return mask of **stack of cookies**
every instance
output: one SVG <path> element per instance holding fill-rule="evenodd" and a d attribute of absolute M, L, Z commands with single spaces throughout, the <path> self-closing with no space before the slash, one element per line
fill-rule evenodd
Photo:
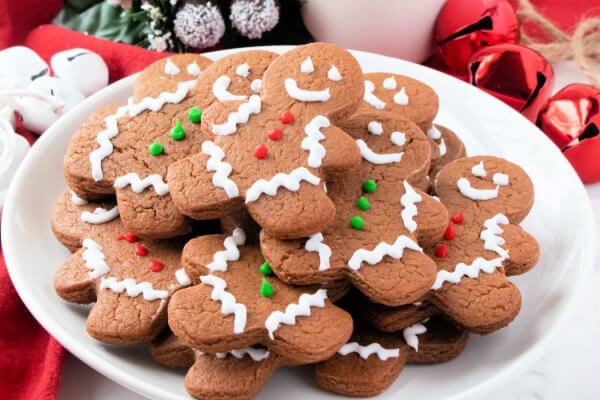
<path fill-rule="evenodd" d="M 533 205 L 533 183 L 519 166 L 494 156 L 466 157 L 462 142 L 450 129 L 432 123 L 439 109 L 435 90 L 412 78 L 392 73 L 364 73 L 352 54 L 335 45 L 316 43 L 298 47 L 282 55 L 260 50 L 241 51 L 214 61 L 195 54 L 176 55 L 156 62 L 138 75 L 130 102 L 100 109 L 73 135 L 63 163 L 68 188 L 56 202 L 51 222 L 56 237 L 74 253 L 56 271 L 54 285 L 58 296 L 73 303 L 94 303 L 87 321 L 87 332 L 101 342 L 120 344 L 149 343 L 153 357 L 166 366 L 189 366 L 184 385 L 192 396 L 203 399 L 250 398 L 260 391 L 277 367 L 315 364 L 316 383 L 326 390 L 353 396 L 372 396 L 388 388 L 406 363 L 435 363 L 453 359 L 464 349 L 469 333 L 488 334 L 508 325 L 519 314 L 521 293 L 506 277 L 526 272 L 537 263 L 539 248 L 535 239 L 518 226 Z"/>

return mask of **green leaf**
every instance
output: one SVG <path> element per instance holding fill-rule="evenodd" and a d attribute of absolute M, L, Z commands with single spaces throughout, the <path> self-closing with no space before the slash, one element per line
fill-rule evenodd
<path fill-rule="evenodd" d="M 109 5 L 107 1 L 103 1 L 95 4 L 81 12 L 76 10 L 74 6 L 64 8 L 55 19 L 54 23 L 76 31 L 87 33 L 87 34 L 117 42 L 138 45 L 146 39 L 147 34 L 146 30 L 148 26 L 143 22 L 134 21 L 134 11 Z M 70 3 L 77 3 L 76 6 L 83 6 L 83 3 L 91 3 L 93 0 L 70 0 Z"/>

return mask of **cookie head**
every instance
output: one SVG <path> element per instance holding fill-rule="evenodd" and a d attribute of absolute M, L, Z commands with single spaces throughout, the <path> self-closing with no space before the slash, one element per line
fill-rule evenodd
<path fill-rule="evenodd" d="M 533 184 L 528 176 L 522 168 L 506 160 L 491 156 L 476 156 L 456 160 L 442 169 L 435 179 L 435 191 L 448 208 L 451 214 L 455 211 L 462 211 L 466 209 L 479 210 L 487 215 L 501 213 L 507 216 L 512 223 L 518 223 L 526 216 L 532 206 L 534 198 Z"/>
<path fill-rule="evenodd" d="M 350 53 L 337 45 L 321 43 L 316 43 L 296 48 L 286 53 L 273 62 L 265 74 L 263 83 L 265 102 L 281 102 L 285 104 L 301 104 L 303 108 L 311 109 L 311 113 L 323 114 L 339 118 L 350 114 L 356 108 L 362 96 L 361 77 L 362 72 L 359 64 Z"/>

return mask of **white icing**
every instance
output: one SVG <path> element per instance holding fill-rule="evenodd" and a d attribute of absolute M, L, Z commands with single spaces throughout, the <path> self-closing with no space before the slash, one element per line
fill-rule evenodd
<path fill-rule="evenodd" d="M 385 89 L 392 90 L 393 90 L 397 88 L 397 83 L 394 77 L 389 77 L 385 79 L 384 80 L 382 85 Z"/>
<path fill-rule="evenodd" d="M 159 196 L 163 196 L 169 193 L 169 189 L 167 183 L 165 183 L 160 175 L 154 174 L 148 176 L 143 179 L 136 173 L 131 172 L 116 179 L 114 185 L 115 188 L 124 188 L 130 184 L 134 193 L 141 193 L 148 187 L 152 186 L 154 190 Z"/>
<path fill-rule="evenodd" d="M 507 174 L 499 173 L 495 173 L 493 176 L 493 183 L 502 186 L 507 186 L 509 183 L 509 177 Z"/>
<path fill-rule="evenodd" d="M 322 233 L 318 233 L 311 235 L 305 244 L 305 250 L 312 252 L 317 252 L 319 257 L 319 271 L 323 271 L 330 268 L 330 258 L 332 254 L 331 248 L 323 242 L 323 237 Z"/>
<path fill-rule="evenodd" d="M 500 257 L 490 260 L 488 260 L 478 257 L 470 264 L 461 263 L 457 264 L 454 271 L 450 272 L 445 270 L 441 270 L 437 273 L 435 282 L 432 286 L 433 291 L 441 288 L 444 282 L 459 283 L 463 276 L 467 276 L 471 278 L 477 278 L 480 272 L 493 273 L 497 267 L 501 267 L 504 259 Z"/>
<path fill-rule="evenodd" d="M 373 94 L 375 87 L 373 83 L 368 80 L 364 80 L 364 91 L 363 100 L 375 108 L 381 110 L 385 108 L 386 103 L 384 102 Z"/>
<path fill-rule="evenodd" d="M 262 80 L 260 79 L 256 79 L 252 81 L 250 87 L 253 92 L 258 93 L 261 91 L 262 85 Z"/>
<path fill-rule="evenodd" d="M 142 294 L 144 299 L 148 301 L 152 301 L 160 299 L 166 299 L 168 296 L 168 291 L 164 290 L 156 290 L 150 282 L 145 282 L 137 283 L 133 278 L 128 278 L 120 281 L 113 277 L 102 278 L 100 285 L 100 289 L 108 289 L 118 294 L 122 294 L 124 292 L 131 297 L 136 297 Z"/>
<path fill-rule="evenodd" d="M 327 293 L 325 289 L 320 289 L 312 294 L 305 293 L 301 295 L 297 304 L 290 304 L 286 307 L 285 312 L 277 311 L 272 312 L 265 321 L 265 326 L 268 331 L 269 336 L 273 341 L 274 337 L 273 333 L 278 329 L 281 324 L 291 325 L 295 325 L 297 317 L 310 316 L 311 314 L 310 307 L 317 307 L 321 308 L 325 307 L 325 301 L 327 298 Z"/>
<path fill-rule="evenodd" d="M 98 133 L 96 140 L 100 146 L 89 154 L 89 158 L 91 165 L 92 176 L 95 181 L 99 181 L 103 179 L 103 173 L 101 165 L 102 160 L 111 155 L 113 151 L 113 146 L 110 140 L 119 134 L 117 119 L 127 115 L 134 117 L 146 110 L 155 111 L 159 111 L 167 103 L 175 104 L 181 102 L 187 95 L 190 89 L 195 85 L 196 80 L 179 82 L 176 92 L 162 92 L 157 98 L 146 97 L 136 104 L 130 99 L 127 105 L 121 107 L 113 114 L 104 118 L 106 128 Z"/>
<path fill-rule="evenodd" d="M 487 176 L 487 172 L 485 169 L 483 161 L 480 161 L 478 164 L 472 167 L 471 171 L 474 176 L 482 177 L 486 177 Z"/>
<path fill-rule="evenodd" d="M 298 167 L 288 174 L 282 173 L 278 173 L 269 180 L 260 179 L 253 183 L 246 193 L 246 204 L 255 201 L 263 194 L 271 196 L 275 196 L 277 191 L 281 186 L 291 191 L 298 191 L 300 188 L 300 182 L 305 181 L 315 186 L 319 184 L 320 178 L 317 177 L 304 167 Z"/>
<path fill-rule="evenodd" d="M 401 217 L 403 221 L 404 225 L 409 232 L 413 233 L 417 228 L 417 224 L 414 218 L 419 213 L 415 204 L 422 201 L 422 196 L 419 195 L 406 180 L 403 182 L 405 193 L 401 197 L 400 202 L 404 208 L 401 212 Z"/>
<path fill-rule="evenodd" d="M 184 268 L 183 268 L 176 270 L 175 275 L 176 279 L 181 286 L 188 286 L 192 283 Z"/>
<path fill-rule="evenodd" d="M 88 274 L 90 278 L 95 279 L 109 272 L 110 268 L 105 260 L 105 256 L 103 252 L 103 248 L 98 243 L 91 239 L 83 239 L 82 245 L 85 249 L 82 255 L 82 259 L 84 260 L 86 269 L 92 270 Z"/>
<path fill-rule="evenodd" d="M 501 257 L 504 259 L 508 259 L 508 250 L 502 248 L 501 245 L 505 244 L 505 240 L 499 235 L 504 232 L 502 228 L 500 228 L 499 224 L 509 224 L 508 218 L 502 214 L 498 214 L 493 217 L 486 220 L 484 224 L 485 229 L 480 233 L 480 239 L 484 241 L 484 249 L 496 252 Z"/>
<path fill-rule="evenodd" d="M 244 64 L 240 64 L 236 69 L 236 75 L 237 75 L 244 78 L 248 77 L 250 73 L 250 69 L 248 64 L 246 63 L 242 63 Z"/>
<path fill-rule="evenodd" d="M 201 70 L 196 61 L 194 61 L 194 62 L 188 65 L 187 68 L 187 73 L 190 75 L 194 76 L 198 76 L 201 74 Z"/>
<path fill-rule="evenodd" d="M 363 158 L 369 162 L 373 164 L 383 164 L 396 163 L 401 161 L 404 152 L 396 153 L 376 153 L 370 149 L 370 147 L 361 139 L 357 139 L 356 142 Z"/>
<path fill-rule="evenodd" d="M 399 92 L 394 95 L 394 102 L 399 105 L 405 106 L 409 104 L 409 99 L 407 95 L 404 87 L 402 87 Z"/>
<path fill-rule="evenodd" d="M 417 323 L 408 327 L 403 330 L 403 335 L 404 339 L 408 346 L 412 347 L 416 351 L 418 352 L 419 340 L 417 335 L 423 334 L 427 332 L 427 328 L 421 323 Z"/>
<path fill-rule="evenodd" d="M 447 152 L 447 148 L 445 142 L 443 138 L 441 138 L 439 145 L 438 145 L 440 153 L 440 156 L 444 156 Z"/>
<path fill-rule="evenodd" d="M 437 140 L 441 138 L 442 136 L 441 132 L 439 131 L 435 125 L 431 125 L 433 126 L 428 130 L 427 134 L 428 138 L 432 139 L 433 140 Z"/>
<path fill-rule="evenodd" d="M 88 201 L 79 197 L 72 191 L 71 192 L 71 200 L 72 204 L 79 206 L 82 206 L 88 204 Z"/>
<path fill-rule="evenodd" d="M 237 111 L 230 113 L 226 122 L 222 124 L 212 124 L 212 133 L 219 135 L 229 135 L 236 132 L 238 124 L 243 124 L 247 123 L 250 116 L 250 114 L 258 114 L 261 110 L 261 100 L 259 95 L 251 95 L 246 103 L 243 103 L 239 106 Z"/>
<path fill-rule="evenodd" d="M 291 78 L 287 78 L 284 83 L 287 94 L 292 98 L 304 102 L 324 102 L 330 99 L 329 87 L 323 90 L 317 91 L 301 89 L 298 86 L 296 80 Z"/>
<path fill-rule="evenodd" d="M 216 353 L 216 357 L 219 359 L 223 359 L 230 355 L 237 359 L 241 359 L 246 356 L 249 356 L 252 360 L 256 362 L 260 362 L 268 358 L 270 354 L 269 350 L 264 348 L 257 348 L 248 347 L 240 349 L 235 349 L 228 352 Z"/>
<path fill-rule="evenodd" d="M 118 217 L 119 215 L 119 211 L 117 206 L 115 206 L 109 210 L 99 207 L 94 210 L 94 212 L 85 211 L 81 213 L 81 220 L 88 223 L 95 224 L 101 224 L 106 223 Z"/>
<path fill-rule="evenodd" d="M 314 72 L 314 66 L 312 62 L 312 60 L 310 56 L 308 56 L 301 64 L 300 71 L 307 74 Z"/>
<path fill-rule="evenodd" d="M 302 149 L 309 151 L 308 161 L 307 162 L 310 167 L 317 168 L 321 166 L 322 160 L 326 154 L 326 148 L 318 142 L 326 138 L 324 134 L 319 129 L 330 127 L 330 121 L 325 116 L 319 115 L 315 117 L 306 125 L 304 130 L 307 137 L 302 140 L 301 145 Z"/>
<path fill-rule="evenodd" d="M 224 189 L 228 197 L 231 198 L 239 196 L 239 190 L 234 181 L 228 178 L 232 171 L 232 165 L 223 161 L 225 155 L 223 150 L 216 144 L 210 141 L 205 141 L 202 143 L 201 152 L 209 156 L 206 166 L 208 171 L 215 171 L 212 180 L 213 185 Z"/>
<path fill-rule="evenodd" d="M 373 134 L 374 135 L 381 135 L 383 132 L 383 128 L 381 123 L 376 121 L 372 121 L 368 123 L 368 127 L 367 128 L 369 133 Z"/>
<path fill-rule="evenodd" d="M 351 342 L 344 345 L 338 350 L 338 354 L 345 356 L 351 353 L 356 353 L 362 358 L 366 360 L 372 355 L 375 354 L 380 360 L 385 361 L 390 358 L 394 358 L 398 357 L 400 353 L 398 349 L 387 349 L 383 347 L 378 343 L 372 343 L 367 346 L 362 346 L 357 342 Z"/>
<path fill-rule="evenodd" d="M 384 256 L 389 256 L 395 259 L 401 259 L 405 249 L 410 249 L 415 251 L 422 252 L 422 248 L 418 244 L 408 237 L 404 235 L 400 235 L 392 245 L 385 242 L 381 242 L 372 250 L 360 249 L 355 251 L 348 262 L 349 267 L 354 270 L 358 270 L 361 266 L 363 262 L 373 265 L 380 263 Z"/>
<path fill-rule="evenodd" d="M 330 69 L 328 71 L 328 79 L 332 81 L 341 81 L 342 79 L 342 77 L 338 69 L 333 65 L 332 65 Z"/>
<path fill-rule="evenodd" d="M 234 314 L 234 327 L 233 332 L 236 334 L 242 333 L 245 327 L 247 318 L 247 310 L 245 305 L 237 302 L 235 296 L 225 290 L 227 283 L 222 279 L 214 275 L 200 276 L 201 282 L 214 287 L 211 292 L 211 299 L 214 301 L 218 301 L 222 302 L 221 309 L 222 314 L 227 315 Z"/>
<path fill-rule="evenodd" d="M 171 60 L 170 58 L 167 58 L 164 70 L 165 74 L 173 76 L 179 74 L 181 71 Z"/>
<path fill-rule="evenodd" d="M 392 132 L 391 137 L 391 142 L 396 145 L 399 146 L 404 146 L 406 142 L 406 134 L 403 132 Z"/>
<path fill-rule="evenodd" d="M 227 271 L 227 263 L 230 261 L 238 261 L 240 254 L 238 247 L 244 245 L 246 240 L 245 232 L 240 228 L 235 228 L 231 235 L 225 238 L 224 243 L 225 250 L 216 252 L 213 256 L 213 261 L 205 267 L 212 272 L 218 271 L 225 272 Z"/>
<path fill-rule="evenodd" d="M 242 100 L 246 100 L 248 96 L 240 95 L 235 95 L 228 91 L 228 89 L 231 83 L 231 79 L 225 75 L 221 75 L 223 76 L 218 77 L 213 84 L 212 89 L 214 96 L 220 101 Z"/>
<path fill-rule="evenodd" d="M 460 178 L 457 182 L 457 186 L 459 190 L 462 195 L 473 200 L 490 200 L 498 197 L 498 193 L 499 185 L 494 189 L 477 189 L 472 187 L 470 181 L 465 178 Z"/>

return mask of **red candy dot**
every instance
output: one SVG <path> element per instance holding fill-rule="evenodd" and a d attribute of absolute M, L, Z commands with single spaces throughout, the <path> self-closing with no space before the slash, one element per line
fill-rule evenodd
<path fill-rule="evenodd" d="M 270 130 L 267 135 L 269 139 L 274 140 L 274 141 L 278 140 L 282 137 L 282 133 L 281 129 L 277 128 L 274 128 Z"/>
<path fill-rule="evenodd" d="M 155 259 L 151 259 L 151 261 L 149 269 L 153 272 L 158 272 L 162 271 L 165 267 L 165 265 Z"/>
<path fill-rule="evenodd" d="M 451 221 L 448 225 L 444 234 L 444 239 L 449 240 L 453 240 L 455 237 L 456 236 L 454 231 L 452 222 Z"/>
<path fill-rule="evenodd" d="M 294 121 L 294 117 L 290 110 L 287 110 L 281 115 L 280 120 L 283 124 L 290 124 Z"/>
<path fill-rule="evenodd" d="M 263 159 L 267 157 L 268 153 L 268 150 L 265 144 L 264 143 L 257 146 L 254 151 L 254 155 L 259 159 Z"/>
<path fill-rule="evenodd" d="M 142 257 L 147 255 L 149 250 L 142 245 L 138 243 L 137 242 L 136 247 L 135 254 Z"/>
<path fill-rule="evenodd" d="M 445 241 L 443 244 L 436 248 L 435 253 L 436 256 L 440 258 L 444 258 L 448 256 L 448 252 Z"/>
<path fill-rule="evenodd" d="M 121 241 L 119 240 L 124 240 L 128 242 L 129 243 L 133 243 L 137 241 L 138 240 L 137 236 L 131 233 L 132 232 L 126 232 L 128 233 L 118 235 L 116 240 Z"/>
<path fill-rule="evenodd" d="M 462 212 L 458 212 L 454 214 L 453 214 L 451 218 L 451 221 L 454 223 L 462 223 L 464 220 L 464 215 Z"/>

